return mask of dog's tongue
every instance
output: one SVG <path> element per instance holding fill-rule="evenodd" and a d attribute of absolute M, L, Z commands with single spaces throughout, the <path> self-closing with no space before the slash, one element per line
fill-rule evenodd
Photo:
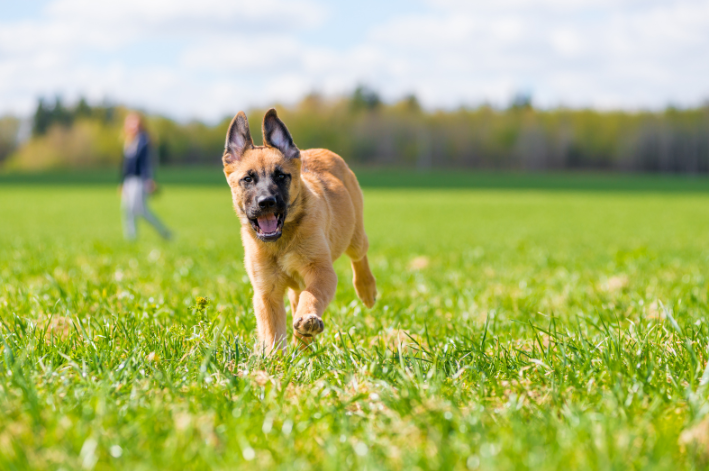
<path fill-rule="evenodd" d="M 258 224 L 260 228 L 263 233 L 272 233 L 277 231 L 278 225 L 278 220 L 274 214 L 269 214 L 271 215 L 264 216 L 257 218 Z"/>

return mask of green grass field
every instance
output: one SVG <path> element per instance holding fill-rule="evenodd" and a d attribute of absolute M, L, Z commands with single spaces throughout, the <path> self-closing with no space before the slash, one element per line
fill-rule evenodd
<path fill-rule="evenodd" d="M 282 356 L 266 357 L 253 350 L 255 326 L 238 227 L 226 185 L 167 184 L 151 205 L 178 236 L 165 244 L 144 224 L 138 244 L 122 241 L 118 195 L 114 186 L 89 182 L 59 185 L 6 177 L 0 190 L 0 470 L 307 469 L 560 469 L 704 469 L 709 463 L 709 318 L 709 193 L 706 180 L 660 179 L 633 177 L 495 176 L 491 185 L 482 177 L 456 176 L 456 189 L 445 189 L 445 173 L 409 174 L 364 177 L 370 259 L 381 293 L 375 309 L 367 310 L 355 297 L 347 260 L 337 260 L 338 294 L 324 315 L 326 330 L 311 351 L 288 350 Z M 198 296 L 210 299 L 207 307 L 198 307 Z"/>

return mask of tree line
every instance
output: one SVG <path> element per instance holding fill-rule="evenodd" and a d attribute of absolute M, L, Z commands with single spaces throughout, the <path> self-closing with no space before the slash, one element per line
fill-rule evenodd
<path fill-rule="evenodd" d="M 388 104 L 371 88 L 359 87 L 349 96 L 329 98 L 313 93 L 291 106 L 277 106 L 279 114 L 289 127 L 296 143 L 302 149 L 322 147 L 335 151 L 353 165 L 419 168 L 463 168 L 537 170 L 587 169 L 656 172 L 708 173 L 709 169 L 709 105 L 683 109 L 670 107 L 661 111 L 602 111 L 590 109 L 537 109 L 528 96 L 518 95 L 505 109 L 484 105 L 472 108 L 463 107 L 453 110 L 424 110 L 413 95 Z M 21 143 L 11 139 L 18 134 L 19 121 L 11 117 L 0 118 L 0 164 L 9 169 L 37 169 L 103 167 L 119 164 L 122 152 L 121 123 L 128 109 L 114 105 L 92 105 L 83 99 L 68 107 L 58 98 L 53 101 L 39 100 L 33 119 L 31 137 Z M 213 125 L 197 121 L 182 123 L 161 115 L 147 114 L 148 129 L 155 144 L 160 163 L 166 165 L 219 165 L 230 116 Z M 252 129 L 257 130 L 266 109 L 253 109 L 247 111 Z M 253 132 L 254 140 L 260 140 L 259 133 Z"/>

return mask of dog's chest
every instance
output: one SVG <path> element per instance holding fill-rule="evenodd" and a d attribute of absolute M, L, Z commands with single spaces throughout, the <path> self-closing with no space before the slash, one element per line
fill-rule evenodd
<path fill-rule="evenodd" d="M 290 279 L 291 283 L 301 289 L 305 289 L 305 282 L 299 270 L 300 266 L 300 258 L 293 254 L 285 254 L 279 259 L 278 263 L 281 269 Z"/>

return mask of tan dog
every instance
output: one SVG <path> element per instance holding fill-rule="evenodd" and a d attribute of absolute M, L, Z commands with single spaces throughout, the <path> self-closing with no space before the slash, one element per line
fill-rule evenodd
<path fill-rule="evenodd" d="M 225 174 L 232 192 L 233 204 L 242 224 L 241 234 L 245 252 L 245 265 L 254 290 L 254 308 L 257 319 L 260 347 L 268 350 L 283 347 L 286 337 L 286 316 L 284 297 L 287 288 L 293 314 L 293 326 L 296 339 L 308 345 L 325 327 L 321 316 L 335 295 L 337 280 L 332 264 L 344 251 L 351 259 L 354 286 L 358 296 L 367 307 L 373 307 L 376 297 L 376 285 L 367 260 L 368 241 L 363 224 L 363 196 L 356 177 L 341 157 L 325 149 L 298 150 L 283 122 L 278 117 L 274 108 L 265 114 L 262 130 L 265 146 L 254 146 L 245 113 L 239 112 L 233 119 L 228 130 L 223 161 Z"/>

